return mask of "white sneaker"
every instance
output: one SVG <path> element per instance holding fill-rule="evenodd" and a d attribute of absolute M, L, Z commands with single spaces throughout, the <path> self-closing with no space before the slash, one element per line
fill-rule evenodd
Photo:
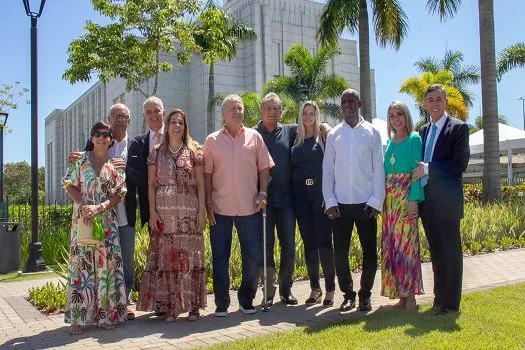
<path fill-rule="evenodd" d="M 216 317 L 226 317 L 228 313 L 227 310 L 228 309 L 216 308 L 214 315 Z"/>
<path fill-rule="evenodd" d="M 251 304 L 249 305 L 244 307 L 241 305 L 240 304 L 239 309 L 242 313 L 247 314 L 255 314 L 256 312 L 256 311 L 255 307 Z"/>

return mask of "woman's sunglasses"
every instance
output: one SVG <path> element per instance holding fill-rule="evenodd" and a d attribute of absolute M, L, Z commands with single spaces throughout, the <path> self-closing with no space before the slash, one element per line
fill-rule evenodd
<path fill-rule="evenodd" d="M 112 133 L 109 131 L 105 131 L 97 130 L 92 133 L 92 136 L 97 137 L 112 138 Z"/>

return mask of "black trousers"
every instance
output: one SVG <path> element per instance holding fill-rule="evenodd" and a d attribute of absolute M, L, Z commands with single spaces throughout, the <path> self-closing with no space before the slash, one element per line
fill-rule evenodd
<path fill-rule="evenodd" d="M 349 262 L 349 254 L 352 232 L 355 222 L 360 243 L 363 253 L 363 268 L 361 276 L 359 295 L 361 297 L 370 297 L 374 281 L 377 268 L 377 222 L 376 218 L 367 218 L 364 213 L 365 203 L 357 204 L 339 204 L 340 217 L 333 220 L 333 237 L 335 258 L 336 272 L 340 289 L 347 297 L 355 298 L 356 294 L 353 287 L 353 282 Z"/>
<path fill-rule="evenodd" d="M 446 221 L 438 220 L 433 216 L 423 210 L 421 218 L 429 246 L 431 256 L 434 279 L 434 304 L 443 308 L 453 310 L 459 310 L 461 298 L 463 267 L 463 261 L 460 230 L 460 221 L 456 220 Z"/>
<path fill-rule="evenodd" d="M 327 292 L 335 292 L 335 274 L 334 255 L 332 241 L 332 233 L 331 222 L 324 211 L 322 189 L 320 183 L 309 186 L 303 184 L 294 184 L 293 191 L 293 198 L 294 212 L 296 217 L 304 247 L 305 259 L 311 290 L 321 291 L 319 264 L 321 263 L 325 279 L 325 288 Z"/>

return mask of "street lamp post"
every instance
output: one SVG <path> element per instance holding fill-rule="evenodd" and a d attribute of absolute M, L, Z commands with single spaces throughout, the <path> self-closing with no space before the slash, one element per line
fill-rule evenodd
<path fill-rule="evenodd" d="M 3 171 L 3 141 L 4 129 L 6 125 L 8 116 L 8 113 L 0 110 L 0 203 L 4 203 L 4 193 L 3 188 L 4 190 Z"/>
<path fill-rule="evenodd" d="M 521 97 L 517 99 L 522 101 L 522 111 L 523 116 L 524 128 L 525 131 L 525 98 Z"/>
<path fill-rule="evenodd" d="M 46 269 L 45 263 L 42 257 L 42 253 L 41 242 L 39 242 L 38 211 L 38 87 L 37 54 L 37 22 L 42 13 L 46 0 L 22 0 L 24 5 L 26 15 L 30 17 L 31 21 L 31 116 L 31 200 L 32 222 L 32 242 L 30 246 L 29 255 L 25 270 L 27 272 L 34 272 L 41 271 Z"/>

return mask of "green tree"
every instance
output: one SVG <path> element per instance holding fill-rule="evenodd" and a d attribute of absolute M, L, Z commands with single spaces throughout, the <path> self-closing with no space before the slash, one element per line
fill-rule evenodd
<path fill-rule="evenodd" d="M 409 79 L 402 81 L 399 92 L 410 94 L 416 102 L 416 106 L 420 112 L 421 121 L 416 125 L 420 126 L 429 121 L 429 116 L 424 107 L 424 101 L 426 90 L 430 85 L 438 83 L 444 85 L 447 95 L 448 100 L 447 113 L 464 120 L 468 117 L 468 109 L 464 102 L 461 92 L 457 88 L 453 86 L 454 76 L 450 70 L 443 70 L 436 73 L 424 72 L 421 76 L 408 78 Z"/>
<path fill-rule="evenodd" d="M 338 105 L 329 101 L 333 99 L 337 99 L 340 95 L 349 85 L 343 77 L 335 74 L 327 74 L 327 65 L 334 56 L 340 54 L 339 48 L 335 45 L 330 44 L 321 47 L 315 55 L 311 55 L 309 51 L 301 44 L 298 43 L 291 46 L 289 50 L 285 55 L 284 59 L 291 72 L 291 76 L 281 76 L 269 81 L 267 81 L 263 89 L 264 93 L 273 92 L 290 98 L 297 106 L 294 110 L 298 113 L 300 104 L 307 100 L 313 100 L 317 102 L 321 110 L 327 115 L 337 118 L 340 114 Z"/>
<path fill-rule="evenodd" d="M 4 195 L 8 198 L 9 203 L 20 204 L 29 203 L 31 195 L 31 166 L 25 161 L 20 162 L 6 163 L 3 170 L 4 172 Z M 45 167 L 39 167 L 38 172 L 38 184 L 39 200 L 43 200 L 45 196 Z"/>
<path fill-rule="evenodd" d="M 497 72 L 498 80 L 501 80 L 502 76 L 507 72 L 515 68 L 521 67 L 525 67 L 525 42 L 519 42 L 502 50 L 499 54 L 497 60 Z"/>
<path fill-rule="evenodd" d="M 451 71 L 454 77 L 451 83 L 451 85 L 458 89 L 460 92 L 466 105 L 469 107 L 473 107 L 473 94 L 468 88 L 469 85 L 478 84 L 480 79 L 479 68 L 474 65 L 463 66 L 464 55 L 460 51 L 446 50 L 444 57 L 440 61 L 434 57 L 428 57 L 420 59 L 413 64 L 416 66 L 420 73 L 429 72 L 436 74 L 440 71 L 445 70 Z"/>
<path fill-rule="evenodd" d="M 397 50 L 407 33 L 408 25 L 408 19 L 402 8 L 399 0 L 329 0 L 322 11 L 317 37 L 322 44 L 330 43 L 335 44 L 343 30 L 347 29 L 352 33 L 358 32 L 359 42 L 360 86 L 360 93 L 363 104 L 361 108 L 361 112 L 364 118 L 371 122 L 372 103 L 371 88 L 369 31 L 368 4 L 372 7 L 372 19 L 375 32 L 376 42 L 382 47 L 391 46 Z"/>
<path fill-rule="evenodd" d="M 20 99 L 27 95 L 29 89 L 20 86 L 20 82 L 16 82 L 13 84 L 0 84 L 0 111 L 8 112 L 17 109 L 19 105 L 18 104 Z M 4 133 L 10 129 L 5 126 Z M 26 100 L 26 103 L 29 104 L 31 100 Z"/>
<path fill-rule="evenodd" d="M 86 82 L 91 80 L 92 73 L 96 73 L 101 81 L 106 82 L 119 76 L 126 81 L 126 89 L 130 91 L 135 90 L 147 97 L 155 94 L 158 86 L 159 72 L 170 72 L 174 68 L 171 63 L 161 60 L 161 53 L 176 54 L 179 64 L 184 64 L 190 61 L 191 57 L 190 50 L 198 51 L 198 47 L 195 43 L 190 26 L 185 19 L 185 15 L 193 15 L 198 12 L 198 1 L 180 0 L 129 0 L 125 1 L 107 0 L 91 0 L 95 10 L 102 15 L 111 19 L 114 23 L 104 26 L 88 21 L 85 27 L 86 34 L 70 43 L 68 51 L 68 62 L 70 66 L 62 77 L 72 83 L 82 81 Z M 143 90 L 142 84 L 153 78 L 154 82 L 152 88 Z"/>
<path fill-rule="evenodd" d="M 199 14 L 197 22 L 195 23 L 194 38 L 199 48 L 199 52 L 203 63 L 209 65 L 208 97 L 207 112 L 207 132 L 210 133 L 215 130 L 215 107 L 214 100 L 215 90 L 214 67 L 217 62 L 223 60 L 232 61 L 237 55 L 237 49 L 240 42 L 251 42 L 257 39 L 256 33 L 250 26 L 235 18 L 228 12 L 219 7 L 215 1 L 211 0 L 206 5 L 205 9 Z"/>

